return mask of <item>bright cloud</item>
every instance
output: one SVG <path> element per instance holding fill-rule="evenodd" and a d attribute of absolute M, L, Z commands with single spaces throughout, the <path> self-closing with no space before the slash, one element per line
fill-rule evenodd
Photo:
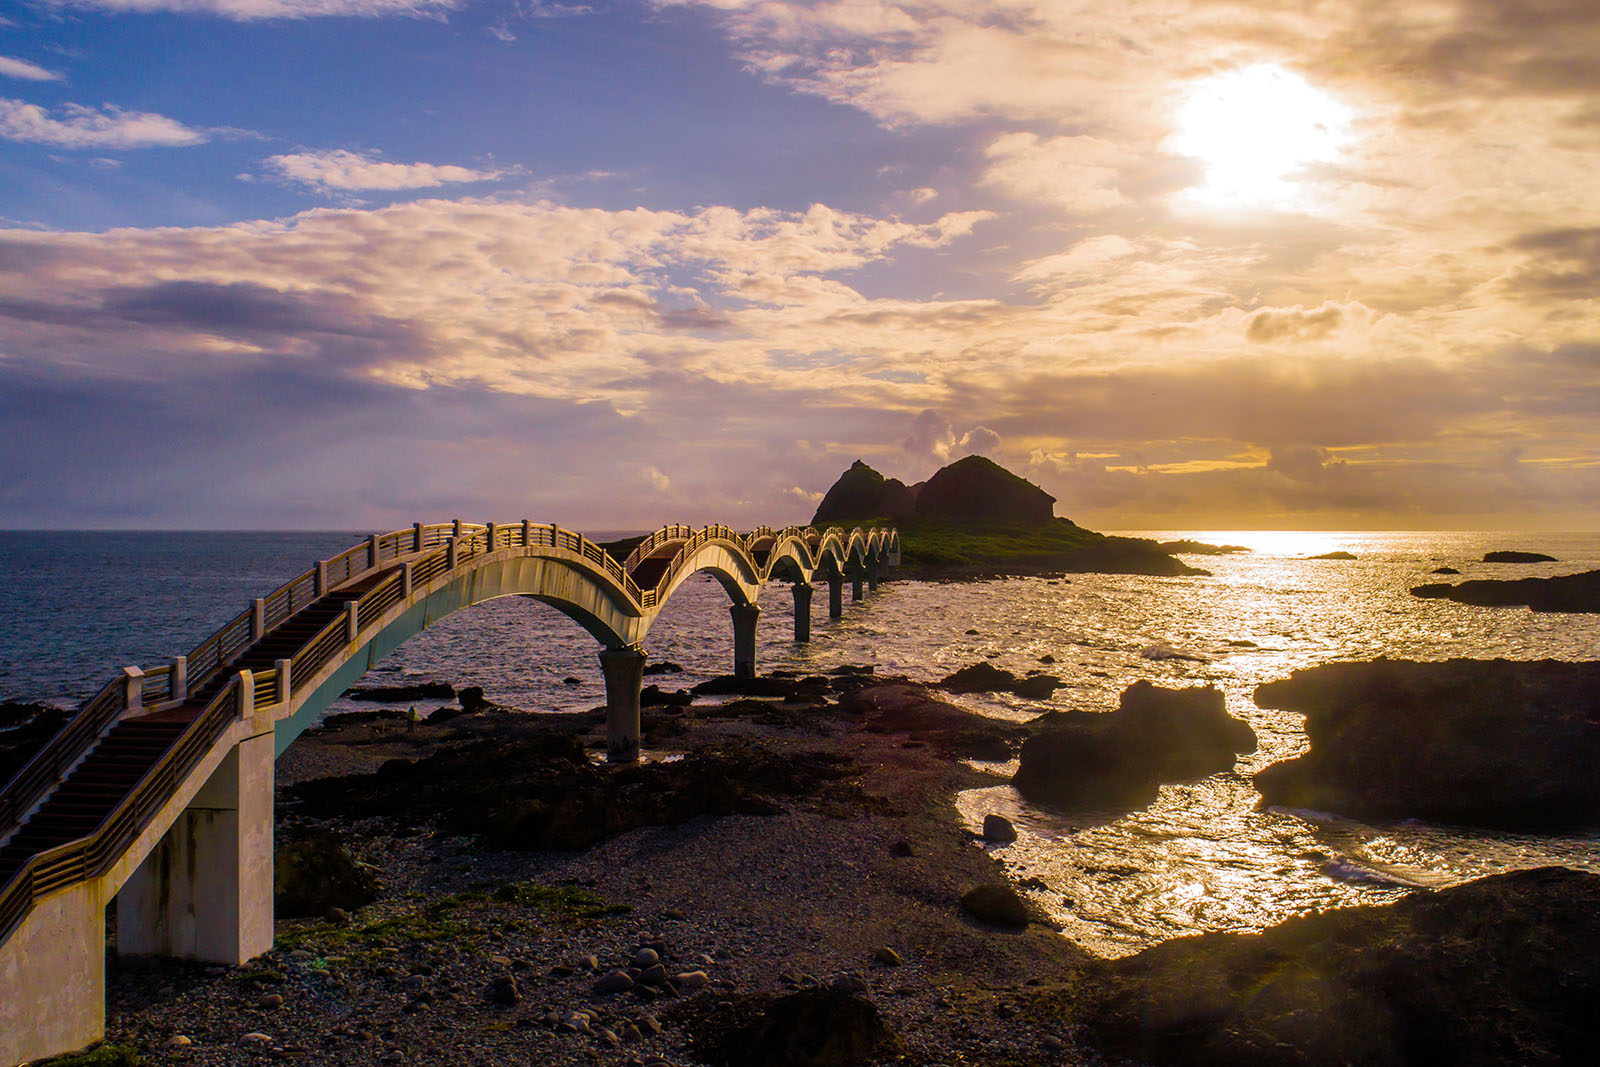
<path fill-rule="evenodd" d="M 32 81 L 49 81 L 62 80 L 60 74 L 21 59 L 0 55 L 0 76 Z"/>
<path fill-rule="evenodd" d="M 446 184 L 488 181 L 501 177 L 505 171 L 481 171 L 454 165 L 385 162 L 371 155 L 342 150 L 274 155 L 263 161 L 264 167 L 281 178 L 323 190 L 336 191 L 384 191 L 431 188 Z"/>
<path fill-rule="evenodd" d="M 124 110 L 111 106 L 99 110 L 75 104 L 64 105 L 58 119 L 45 109 L 21 100 L 0 98 L 0 138 L 73 149 L 97 148 L 110 149 L 187 146 L 203 143 L 210 138 L 206 132 L 185 126 L 179 121 L 157 114 Z"/>

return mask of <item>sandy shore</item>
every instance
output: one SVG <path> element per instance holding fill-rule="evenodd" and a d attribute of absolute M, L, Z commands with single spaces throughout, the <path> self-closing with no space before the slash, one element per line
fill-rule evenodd
<path fill-rule="evenodd" d="M 797 797 L 779 797 L 780 814 L 700 816 L 678 826 L 637 828 L 576 852 L 485 852 L 469 838 L 397 828 L 387 819 L 317 821 L 345 832 L 355 854 L 382 876 L 382 895 L 344 926 L 280 918 L 278 948 L 243 969 L 163 961 L 123 961 L 110 976 L 107 1042 L 199 1064 L 241 1063 L 276 1057 L 331 1064 L 694 1064 L 730 1061 L 716 1035 L 777 997 L 813 986 L 849 992 L 871 1003 L 904 1045 L 903 1062 L 923 1064 L 1041 1064 L 1089 1061 L 1058 1012 L 1040 1013 L 1032 1005 L 1073 1000 L 1089 958 L 1045 925 L 1014 932 L 976 922 L 959 901 L 973 886 L 1005 880 L 999 864 L 961 824 L 952 802 L 956 792 L 991 780 L 903 733 L 874 733 L 833 706 L 721 717 L 696 706 L 645 747 L 650 758 L 667 759 L 708 743 L 743 738 L 784 753 L 827 752 L 851 757 L 850 774 Z M 413 758 L 473 736 L 503 736 L 558 717 L 488 713 L 410 731 L 394 721 L 307 734 L 278 761 L 280 837 L 303 832 L 291 788 L 306 779 L 373 771 L 388 758 Z M 641 946 L 654 946 L 669 975 L 687 974 L 674 992 L 596 993 L 599 974 L 629 967 Z M 590 719 L 585 740 L 602 740 Z"/>

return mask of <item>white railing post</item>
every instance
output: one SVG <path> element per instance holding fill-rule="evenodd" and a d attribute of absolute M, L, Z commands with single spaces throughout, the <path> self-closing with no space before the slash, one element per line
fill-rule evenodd
<path fill-rule="evenodd" d="M 424 524 L 416 521 L 413 525 L 413 552 L 422 552 L 424 544 Z"/>
<path fill-rule="evenodd" d="M 458 537 L 453 536 L 447 540 L 447 571 L 452 571 L 457 567 L 458 544 Z"/>
<path fill-rule="evenodd" d="M 180 655 L 173 658 L 172 662 L 170 695 L 172 700 L 181 703 L 187 700 L 187 657 Z"/>
<path fill-rule="evenodd" d="M 254 693 L 254 681 L 253 672 L 247 669 L 242 669 L 238 675 L 238 683 L 240 687 L 239 704 L 241 720 L 252 718 L 255 710 Z"/>
<path fill-rule="evenodd" d="M 379 563 L 380 547 L 380 538 L 378 534 L 371 534 L 368 540 L 368 567 L 373 568 L 377 567 Z"/>
<path fill-rule="evenodd" d="M 402 598 L 408 598 L 411 596 L 413 587 L 413 563 L 408 561 L 402 564 Z"/>
<path fill-rule="evenodd" d="M 265 631 L 265 600 L 261 598 L 254 598 L 251 605 L 251 636 L 253 641 L 261 639 Z"/>
<path fill-rule="evenodd" d="M 315 596 L 319 598 L 326 595 L 328 591 L 328 564 L 326 560 L 318 560 L 315 565 L 314 588 Z"/>
<path fill-rule="evenodd" d="M 125 715 L 137 714 L 142 708 L 142 696 L 144 672 L 136 666 L 123 667 L 124 683 L 124 701 Z"/>
<path fill-rule="evenodd" d="M 348 643 L 354 643 L 357 639 L 359 631 L 359 606 L 357 600 L 348 600 L 345 612 L 346 617 L 347 639 Z"/>
<path fill-rule="evenodd" d="M 292 690 L 291 677 L 292 659 L 278 659 L 275 664 L 276 670 L 276 702 L 283 705 L 289 701 Z"/>

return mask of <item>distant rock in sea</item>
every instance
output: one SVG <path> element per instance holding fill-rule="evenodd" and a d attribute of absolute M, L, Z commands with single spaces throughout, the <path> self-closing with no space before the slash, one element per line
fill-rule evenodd
<path fill-rule="evenodd" d="M 1529 607 L 1536 612 L 1600 613 L 1600 570 L 1562 576 L 1503 580 L 1493 579 L 1471 580 L 1456 584 L 1432 583 L 1410 588 L 1411 594 L 1422 599 L 1444 599 L 1472 606 L 1489 607 Z"/>
<path fill-rule="evenodd" d="M 1157 547 L 1162 551 L 1174 554 L 1217 555 L 1252 552 L 1250 548 L 1237 545 L 1213 545 L 1186 539 L 1162 542 Z"/>
<path fill-rule="evenodd" d="M 1557 562 L 1556 557 L 1540 553 L 1521 551 L 1502 550 L 1487 552 L 1483 558 L 1483 562 L 1496 563 L 1522 563 Z"/>
<path fill-rule="evenodd" d="M 1432 570 L 1430 573 L 1438 575 L 1458 575 L 1462 572 L 1452 567 L 1446 566 L 1442 566 Z"/>
<path fill-rule="evenodd" d="M 1334 560 L 1343 561 L 1354 560 L 1358 557 L 1351 553 L 1346 551 L 1334 551 L 1330 552 L 1306 557 L 1307 559 L 1316 560 Z"/>
<path fill-rule="evenodd" d="M 1253 779 L 1266 804 L 1327 811 L 1369 820 L 1425 819 L 1436 822 L 1535 832 L 1600 826 L 1600 702 L 1600 662 L 1465 660 L 1429 663 L 1382 660 L 1331 664 L 1294 672 L 1288 679 L 1257 686 L 1254 699 L 1260 707 L 1303 712 L 1310 749 L 1305 755 L 1266 767 Z"/>

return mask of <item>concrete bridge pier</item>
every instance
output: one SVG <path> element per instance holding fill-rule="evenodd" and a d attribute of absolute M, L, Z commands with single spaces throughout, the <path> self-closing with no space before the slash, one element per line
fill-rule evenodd
<path fill-rule="evenodd" d="M 875 592 L 878 587 L 883 576 L 883 566 L 881 560 L 875 558 L 866 562 L 865 567 L 866 577 L 869 591 Z"/>
<path fill-rule="evenodd" d="M 118 953 L 158 955 L 239 965 L 272 948 L 274 936 L 273 866 L 274 738 L 268 733 L 244 740 L 232 749 L 117 894 Z"/>
<path fill-rule="evenodd" d="M 90 879 L 39 900 L 5 942 L 0 957 L 0 1062 L 9 1065 L 77 1049 L 103 1038 L 105 1017 L 105 905 L 103 880 Z"/>
<path fill-rule="evenodd" d="M 730 605 L 730 613 L 734 628 L 734 677 L 744 679 L 753 678 L 756 674 L 756 631 L 760 610 L 759 606 L 753 603 Z"/>
<path fill-rule="evenodd" d="M 599 659 L 605 684 L 607 701 L 607 758 L 610 763 L 622 764 L 638 762 L 640 753 L 641 727 L 641 693 L 646 654 L 637 644 L 601 650 Z"/>
<path fill-rule="evenodd" d="M 806 642 L 810 641 L 811 623 L 811 603 L 814 590 L 810 584 L 799 580 L 791 587 L 794 603 L 794 638 L 796 642 Z"/>
<path fill-rule="evenodd" d="M 851 596 L 852 602 L 860 602 L 863 598 L 863 589 L 865 566 L 859 564 L 852 567 L 850 572 L 851 586 Z"/>
<path fill-rule="evenodd" d="M 827 575 L 829 587 L 829 613 L 830 619 L 835 620 L 842 618 L 843 610 L 843 577 L 837 573 Z"/>

